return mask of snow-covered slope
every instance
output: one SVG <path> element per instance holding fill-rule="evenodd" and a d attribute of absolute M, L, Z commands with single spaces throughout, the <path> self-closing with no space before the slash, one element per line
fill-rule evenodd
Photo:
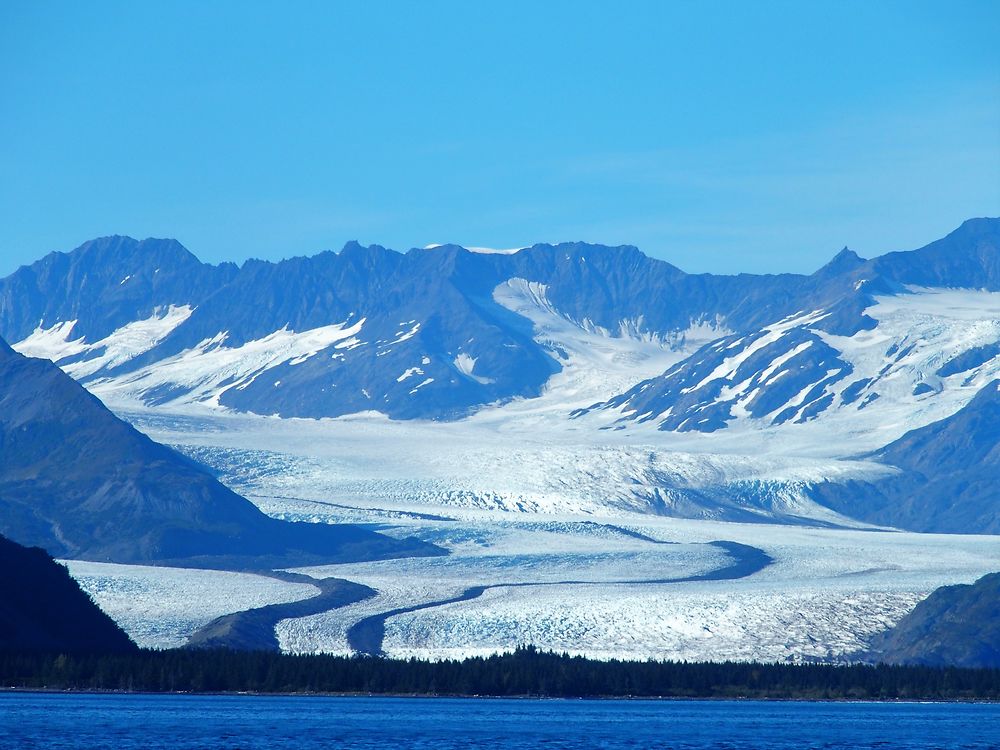
<path fill-rule="evenodd" d="M 122 376 L 87 379 L 91 391 L 106 401 L 117 404 L 166 403 L 199 403 L 218 407 L 220 397 L 230 389 L 245 390 L 270 371 L 283 366 L 294 367 L 313 357 L 320 351 L 332 347 L 335 353 L 360 345 L 357 337 L 366 322 L 362 318 L 352 325 L 336 324 L 298 332 L 284 328 L 261 338 L 245 342 L 237 346 L 228 346 L 226 333 L 202 341 L 193 347 Z M 88 362 L 66 364 L 65 368 L 71 375 L 86 374 L 83 368 Z M 274 388 L 281 388 L 280 378 L 268 382 Z"/>
<path fill-rule="evenodd" d="M 596 325 L 588 319 L 577 321 L 559 311 L 549 299 L 547 285 L 513 277 L 493 289 L 493 300 L 531 322 L 533 339 L 559 363 L 559 371 L 552 375 L 539 396 L 517 405 L 517 411 L 553 412 L 563 421 L 573 408 L 591 403 L 602 394 L 613 393 L 633 383 L 645 374 L 653 375 L 686 357 L 704 343 L 727 333 L 718 321 L 696 323 L 685 329 L 662 334 L 653 333 L 644 327 L 641 320 L 622 320 L 615 332 Z"/>
<path fill-rule="evenodd" d="M 165 309 L 157 307 L 149 318 L 128 323 L 93 343 L 86 343 L 84 335 L 74 339 L 74 330 L 78 321 L 74 320 L 58 323 L 47 329 L 42 328 L 41 324 L 27 337 L 16 344 L 15 349 L 26 356 L 49 359 L 61 363 L 66 372 L 79 379 L 88 378 L 105 369 L 112 370 L 148 351 L 191 315 L 192 309 L 189 305 L 177 306 L 171 305 Z"/>
<path fill-rule="evenodd" d="M 951 414 L 969 401 L 982 386 L 1000 374 L 1000 293 L 974 290 L 907 287 L 896 294 L 875 296 L 863 312 L 876 324 L 847 336 L 828 333 L 819 327 L 830 313 L 821 309 L 779 321 L 752 333 L 731 335 L 706 346 L 680 364 L 597 407 L 619 411 L 620 422 L 654 422 L 661 430 L 712 432 L 723 429 L 767 428 L 816 422 L 825 424 L 813 431 L 822 440 L 834 434 L 846 440 L 862 439 L 869 450 L 896 439 L 905 431 Z"/>

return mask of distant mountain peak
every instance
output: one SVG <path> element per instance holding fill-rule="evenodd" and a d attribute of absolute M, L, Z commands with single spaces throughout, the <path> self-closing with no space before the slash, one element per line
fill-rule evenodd
<path fill-rule="evenodd" d="M 79 246 L 70 254 L 83 256 L 94 255 L 102 259 L 112 257 L 121 259 L 136 258 L 148 258 L 163 261 L 179 262 L 185 264 L 201 264 L 197 257 L 175 238 L 155 238 L 151 237 L 139 240 L 127 235 L 111 235 L 93 239 Z"/>
<path fill-rule="evenodd" d="M 388 258 L 398 258 L 402 256 L 395 250 L 390 249 L 378 244 L 364 245 L 354 239 L 345 244 L 337 255 L 342 258 L 350 260 L 370 262 L 376 260 Z M 318 256 L 313 256 L 305 260 L 313 260 Z"/>
<path fill-rule="evenodd" d="M 965 220 L 955 232 L 970 231 L 990 231 L 994 232 L 1000 229 L 1000 217 L 975 217 Z"/>
<path fill-rule="evenodd" d="M 819 275 L 831 276 L 849 272 L 865 264 L 865 259 L 861 258 L 857 253 L 845 246 L 825 265 L 816 273 Z"/>
<path fill-rule="evenodd" d="M 345 242 L 340 252 L 349 254 L 352 253 L 363 252 L 366 250 L 366 246 L 362 245 L 359 241 L 353 239 Z"/>

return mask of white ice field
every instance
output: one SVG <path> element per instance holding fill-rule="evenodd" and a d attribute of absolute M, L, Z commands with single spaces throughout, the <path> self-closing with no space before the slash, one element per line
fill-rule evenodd
<path fill-rule="evenodd" d="M 863 647 L 868 637 L 892 625 L 934 587 L 959 580 L 971 580 L 1000 563 L 1000 550 L 994 539 L 837 531 L 661 519 L 627 526 L 652 537 L 681 541 L 681 545 L 655 545 L 579 526 L 579 519 L 530 519 L 502 531 L 487 519 L 478 521 L 491 530 L 472 543 L 456 543 L 452 557 L 327 567 L 306 572 L 354 579 L 379 590 L 380 596 L 345 609 L 279 624 L 281 646 L 288 651 L 349 653 L 344 633 L 360 617 L 424 601 L 442 600 L 473 584 L 530 581 L 594 581 L 595 585 L 560 585 L 498 588 L 486 592 L 481 598 L 398 616 L 386 622 L 385 652 L 393 656 L 452 657 L 490 653 L 522 643 L 598 657 L 768 660 L 843 659 Z M 641 583 L 646 580 L 706 572 L 725 563 L 719 550 L 696 542 L 716 539 L 741 541 L 765 549 L 776 562 L 748 579 L 667 584 Z"/>
<path fill-rule="evenodd" d="M 217 407 L 217 382 L 194 351 L 171 378 L 199 383 L 204 400 L 147 410 L 135 397 L 132 380 L 95 381 L 87 386 L 140 429 L 220 470 L 222 479 L 274 516 L 297 520 L 375 524 L 389 535 L 417 535 L 449 549 L 450 557 L 332 566 L 305 572 L 357 580 L 380 592 L 372 599 L 317 616 L 282 622 L 277 629 L 282 648 L 296 652 L 347 653 L 346 631 L 362 617 L 456 596 L 469 586 L 514 583 L 547 585 L 492 588 L 475 599 L 389 618 L 383 647 L 388 654 L 439 657 L 489 653 L 524 643 L 589 655 L 689 659 L 844 660 L 939 585 L 969 582 L 1000 567 L 1000 537 L 916 534 L 867 528 L 815 505 L 801 491 L 805 484 L 823 479 L 883 476 L 890 468 L 856 457 L 957 410 L 1000 371 L 1000 359 L 934 383 L 935 394 L 914 396 L 912 391 L 954 354 L 1000 337 L 1000 295 L 966 290 L 914 290 L 914 294 L 882 299 L 869 312 L 880 326 L 852 337 L 827 337 L 862 376 L 878 372 L 890 341 L 914 344 L 884 377 L 885 396 L 863 411 L 833 410 L 814 422 L 768 429 L 744 419 L 713 435 L 660 433 L 653 423 L 606 431 L 621 414 L 609 410 L 571 421 L 566 415 L 660 373 L 702 344 L 725 333 L 723 321 L 700 321 L 669 341 L 641 335 L 641 321 L 623 322 L 619 335 L 561 317 L 546 301 L 544 287 L 515 279 L 496 289 L 494 298 L 533 321 L 537 341 L 550 345 L 564 365 L 539 398 L 491 406 L 459 422 L 391 421 L 375 413 L 330 420 L 291 420 L 230 414 Z M 142 645 L 177 645 L 202 624 L 223 613 L 306 595 L 297 585 L 246 575 L 71 563 L 71 572 Z M 772 566 L 743 579 L 664 584 L 651 581 L 706 572 L 726 565 L 724 553 L 706 542 L 727 540 L 759 547 L 774 559 Z M 306 333 L 284 332 L 278 349 L 249 368 L 314 351 Z M 762 523 L 724 523 L 735 508 Z M 652 514 L 656 510 L 694 517 L 683 519 Z M 38 338 L 39 354 L 55 344 Z M 72 338 L 60 328 L 59 342 Z"/>
<path fill-rule="evenodd" d="M 281 648 L 294 653 L 350 653 L 345 633 L 356 621 L 374 614 L 454 597 L 472 585 L 545 584 L 489 589 L 479 598 L 396 616 L 387 621 L 383 649 L 391 656 L 457 657 L 506 650 L 522 643 L 600 657 L 697 659 L 844 660 L 863 647 L 868 637 L 892 625 L 936 586 L 973 580 L 1000 567 L 1000 538 L 988 536 L 928 535 L 885 530 L 668 518 L 597 500 L 639 466 L 650 462 L 690 474 L 692 482 L 762 475 L 789 481 L 838 462 L 673 451 L 601 432 L 601 443 L 552 434 L 531 439 L 514 427 L 495 431 L 471 421 L 452 423 L 391 422 L 377 417 L 316 421 L 225 415 L 171 415 L 155 410 L 127 415 L 152 436 L 216 466 L 224 480 L 273 515 L 298 521 L 368 523 L 393 536 L 415 535 L 449 549 L 450 556 L 338 565 L 300 570 L 316 577 L 337 576 L 376 588 L 375 598 L 316 616 L 281 622 L 277 628 Z M 298 597 L 299 586 L 250 575 L 71 563 L 71 571 L 112 615 L 143 645 L 175 646 L 215 615 Z M 708 542 L 726 540 L 759 547 L 775 560 L 766 569 L 740 580 L 647 583 L 703 573 L 726 566 L 728 555 Z M 523 501 L 519 504 L 480 503 L 479 487 L 494 486 Z"/>

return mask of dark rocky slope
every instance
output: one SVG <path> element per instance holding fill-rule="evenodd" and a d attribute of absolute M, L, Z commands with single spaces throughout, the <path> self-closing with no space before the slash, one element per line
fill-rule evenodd
<path fill-rule="evenodd" d="M 870 658 L 887 663 L 938 666 L 951 666 L 975 668 L 1000 668 L 1000 572 L 983 576 L 972 585 L 956 585 L 939 588 L 898 623 L 896 627 L 879 637 L 872 645 Z"/>
<path fill-rule="evenodd" d="M 283 522 L 266 516 L 251 503 L 225 487 L 198 464 L 153 441 L 113 415 L 98 400 L 49 361 L 23 357 L 0 340 L 0 532 L 26 543 L 39 546 L 60 557 L 131 563 L 152 561 L 218 567 L 264 567 L 320 561 L 345 561 L 440 553 L 437 548 L 415 540 L 397 540 L 354 526 Z"/>
<path fill-rule="evenodd" d="M 985 385 L 970 403 L 950 417 L 909 432 L 873 455 L 877 460 L 900 469 L 900 473 L 875 482 L 822 483 L 813 490 L 814 499 L 840 513 L 872 523 L 891 525 L 911 530 L 953 533 L 1000 533 L 1000 380 Z"/>
<path fill-rule="evenodd" d="M 40 650 L 63 653 L 72 652 L 110 653 L 136 651 L 135 644 L 90 598 L 71 577 L 65 567 L 57 563 L 42 549 L 24 547 L 0 535 L 0 650 L 11 651 Z"/>

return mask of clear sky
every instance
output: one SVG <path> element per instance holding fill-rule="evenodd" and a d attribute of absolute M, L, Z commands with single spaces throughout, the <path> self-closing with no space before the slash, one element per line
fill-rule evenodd
<path fill-rule="evenodd" d="M 632 245 L 692 272 L 813 271 L 846 244 L 866 256 L 924 245 L 973 216 L 1000 215 L 1000 1 L 699 2 L 248 2 L 59 2 L 4 0 L 0 4 L 0 275 L 51 250 L 67 250 L 92 237 L 109 234 L 176 237 L 205 261 L 278 258 L 340 248 L 349 239 L 401 249 L 443 242 L 502 248 L 564 239 Z"/>

